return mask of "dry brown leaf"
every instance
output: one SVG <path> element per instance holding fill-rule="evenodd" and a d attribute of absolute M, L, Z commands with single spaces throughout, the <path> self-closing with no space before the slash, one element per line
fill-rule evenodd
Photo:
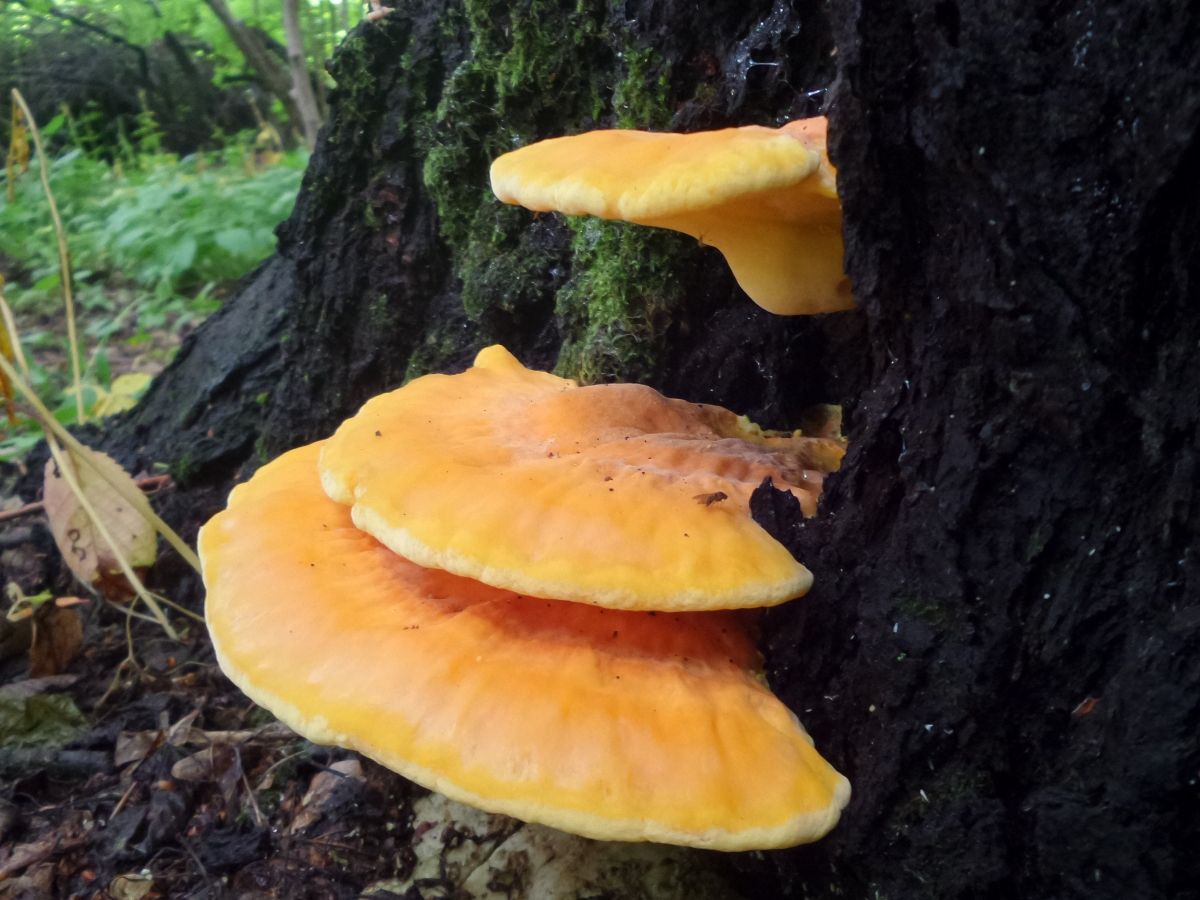
<path fill-rule="evenodd" d="M 113 763 L 115 767 L 120 768 L 135 762 L 139 763 L 162 743 L 162 732 L 156 731 L 128 732 L 122 731 L 118 736 L 115 743 Z"/>
<path fill-rule="evenodd" d="M 178 760 L 172 766 L 171 775 L 176 781 L 195 782 L 214 780 L 219 764 L 217 748 L 210 746 Z"/>
<path fill-rule="evenodd" d="M 108 888 L 108 894 L 115 900 L 145 900 L 154 889 L 154 879 L 152 875 L 140 873 L 119 874 L 113 879 Z"/>
<path fill-rule="evenodd" d="M 48 603 L 40 607 L 34 616 L 33 639 L 29 654 L 29 674 L 31 678 L 39 678 L 61 674 L 75 657 L 83 643 L 83 628 L 82 619 L 77 609 Z"/>
<path fill-rule="evenodd" d="M 297 833 L 309 827 L 322 818 L 328 808 L 334 801 L 339 789 L 343 789 L 347 782 L 365 783 L 365 776 L 360 762 L 353 757 L 332 763 L 327 769 L 317 773 L 313 778 L 301 802 L 301 808 L 288 828 L 288 833 Z"/>
<path fill-rule="evenodd" d="M 44 477 L 44 507 L 54 539 L 66 563 L 80 580 L 114 599 L 132 597 L 132 588 L 126 583 L 112 549 L 95 528 L 88 515 L 52 460 L 47 461 Z M 156 557 L 156 534 L 152 524 L 149 502 L 142 496 L 134 481 L 114 460 L 100 452 L 83 448 L 90 460 L 103 469 L 109 478 L 126 480 L 140 502 L 132 505 L 86 463 L 80 460 L 78 451 L 68 449 L 63 452 L 82 491 L 118 545 L 118 549 L 134 569 L 149 567 Z"/>
<path fill-rule="evenodd" d="M 226 744 L 214 744 L 175 762 L 171 770 L 171 777 L 177 781 L 186 782 L 215 782 L 224 800 L 227 807 L 232 807 L 237 794 L 238 786 L 244 776 L 237 750 Z"/>

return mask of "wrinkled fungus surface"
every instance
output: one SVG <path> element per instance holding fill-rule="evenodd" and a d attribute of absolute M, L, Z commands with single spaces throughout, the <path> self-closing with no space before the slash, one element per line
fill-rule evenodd
<path fill-rule="evenodd" d="M 814 512 L 824 473 L 836 469 L 843 451 L 837 440 L 766 433 L 723 408 L 669 399 L 643 385 L 623 384 L 580 387 L 570 380 L 526 369 L 501 346 L 482 350 L 474 367 L 457 376 L 430 375 L 370 401 L 329 440 L 321 458 L 321 481 L 329 497 L 351 506 L 354 522 L 393 550 L 418 563 L 532 595 L 623 609 L 691 610 L 766 606 L 801 596 L 811 585 L 811 573 L 750 518 L 747 499 L 765 477 L 795 494 L 809 514 Z"/>
<path fill-rule="evenodd" d="M 210 633 L 223 669 L 248 695 L 312 740 L 354 748 L 426 786 L 478 807 L 598 838 L 657 841 L 731 850 L 789 845 L 821 837 L 835 822 L 850 793 L 848 783 L 820 757 L 795 717 L 756 679 L 757 654 L 744 626 L 744 613 L 660 614 L 620 611 L 526 597 L 408 562 L 354 526 L 348 508 L 325 497 L 316 474 L 320 444 L 286 453 L 233 491 L 228 508 L 203 527 L 200 537 Z"/>

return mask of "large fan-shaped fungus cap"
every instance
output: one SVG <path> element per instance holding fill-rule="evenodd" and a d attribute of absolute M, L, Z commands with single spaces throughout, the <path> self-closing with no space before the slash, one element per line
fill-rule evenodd
<path fill-rule="evenodd" d="M 849 282 L 844 273 L 840 207 L 833 168 L 826 153 L 826 119 L 817 118 L 793 122 L 778 129 L 754 126 L 685 134 L 607 130 L 542 141 L 501 156 L 491 166 L 492 188 L 500 200 L 536 210 L 617 219 L 684 232 L 722 251 L 741 287 L 757 304 L 774 313 L 787 315 L 829 312 L 853 308 Z"/>
<path fill-rule="evenodd" d="M 832 827 L 849 796 L 849 784 L 814 749 L 799 722 L 752 674 L 757 655 L 735 612 L 679 615 L 621 612 L 520 596 L 405 561 L 353 526 L 346 507 L 324 497 L 317 475 L 318 444 L 282 455 L 233 492 L 228 508 L 203 527 L 200 537 L 208 626 L 223 670 L 247 694 L 311 740 L 354 748 L 426 786 L 473 805 L 597 838 L 655 841 L 730 850 L 784 846 L 817 839 Z"/>
<path fill-rule="evenodd" d="M 780 488 L 792 490 L 811 515 L 824 472 L 837 467 L 842 449 L 832 440 L 768 435 L 723 408 L 669 399 L 641 384 L 578 386 L 573 381 L 526 369 L 500 345 L 481 350 L 472 369 L 457 375 L 429 375 L 370 401 L 329 439 L 321 459 L 322 482 L 330 498 L 353 506 L 354 523 L 409 560 L 522 593 L 625 609 L 692 610 L 772 605 L 804 594 L 812 575 L 752 519 L 748 507 L 749 494 L 769 475 Z"/>

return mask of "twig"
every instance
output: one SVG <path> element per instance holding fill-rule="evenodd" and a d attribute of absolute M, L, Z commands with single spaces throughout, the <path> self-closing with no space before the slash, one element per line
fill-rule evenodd
<path fill-rule="evenodd" d="M 44 772 L 52 777 L 67 778 L 82 778 L 111 770 L 110 754 L 98 751 L 11 747 L 0 747 L 0 774 L 10 778 L 16 778 L 35 772 Z"/>
<path fill-rule="evenodd" d="M 132 616 L 126 615 L 126 632 L 128 651 L 127 657 L 119 663 L 107 689 L 95 704 L 95 708 L 99 709 L 105 705 L 113 693 L 119 688 L 122 675 L 127 667 L 132 667 L 140 677 L 143 671 L 133 656 L 132 637 L 130 627 Z M 127 606 L 126 613 L 130 612 Z"/>
<path fill-rule="evenodd" d="M 70 258 L 67 247 L 65 231 L 49 180 L 49 165 L 42 142 L 39 128 L 24 98 L 18 89 L 12 88 L 12 101 L 20 106 L 31 131 L 38 156 L 41 181 L 48 203 L 58 244 L 61 286 L 63 290 L 74 387 L 77 423 L 86 422 L 83 400 L 80 358 L 76 326 L 74 301 L 71 280 Z"/>
<path fill-rule="evenodd" d="M 44 508 L 44 501 L 34 501 L 16 509 L 0 512 L 0 523 L 25 516 L 32 513 L 40 511 Z M 165 475 L 145 476 L 134 481 L 140 488 L 149 493 L 158 490 L 171 483 L 171 476 Z"/>
<path fill-rule="evenodd" d="M 113 819 L 123 810 L 139 783 L 135 778 L 130 783 L 119 799 L 117 803 L 113 808 L 108 817 L 110 821 Z"/>
<path fill-rule="evenodd" d="M 196 865 L 199 870 L 205 882 L 206 890 L 206 896 L 219 896 L 213 889 L 213 883 L 208 871 L 200 858 L 191 846 L 191 841 L 184 839 L 180 839 L 178 843 Z"/>
<path fill-rule="evenodd" d="M 104 603 L 115 610 L 127 616 L 154 624 L 159 624 L 156 618 L 149 615 L 132 610 L 129 604 L 122 604 L 105 598 Z"/>
<path fill-rule="evenodd" d="M 159 602 L 173 609 L 182 615 L 200 623 L 204 623 L 206 621 L 203 616 L 188 609 L 178 602 L 174 601 L 162 594 L 151 591 L 151 595 Z"/>

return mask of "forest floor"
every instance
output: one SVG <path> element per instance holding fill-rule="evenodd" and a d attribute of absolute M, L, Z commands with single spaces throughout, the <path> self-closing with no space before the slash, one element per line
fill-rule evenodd
<path fill-rule="evenodd" d="M 312 744 L 285 727 L 241 694 L 219 671 L 205 629 L 194 626 L 178 640 L 167 639 L 153 624 L 127 618 L 119 606 L 90 603 L 67 611 L 83 610 L 83 646 L 61 673 L 29 678 L 30 658 L 44 663 L 44 653 L 15 653 L 13 635 L 0 632 L 0 900 L 156 900 L 368 898 L 372 900 L 625 900 L 740 900 L 780 896 L 768 879 L 739 865 L 735 856 L 657 845 L 595 841 L 471 809 L 429 792 L 351 751 Z M 4 563 L 12 563 L 13 543 L 7 540 Z"/>
<path fill-rule="evenodd" d="M 47 593 L 36 614 L 15 624 L 0 614 L 0 900 L 63 898 L 133 900 L 160 898 L 390 898 L 432 900 L 603 897 L 643 897 L 670 900 L 774 896 L 722 856 L 653 845 L 607 844 L 468 809 L 429 792 L 351 751 L 315 745 L 288 729 L 244 696 L 220 671 L 204 625 L 171 612 L 180 637 L 170 639 L 156 623 L 128 616 L 128 607 L 93 595 L 58 607 L 53 600 L 84 592 L 64 565 L 38 503 L 45 446 L 21 461 L 0 463 L 0 583 L 9 595 L 0 607 L 10 613 L 19 594 Z M 106 347 L 111 372 L 157 372 L 169 359 L 186 333 L 169 323 L 136 341 L 132 330 L 111 332 Z M 203 593 L 198 579 L 173 553 L 163 552 L 146 576 L 147 585 L 198 617 Z M 158 476 L 154 507 L 186 534 L 195 533 L 201 507 L 218 508 L 224 499 L 203 488 L 177 492 L 167 476 Z M 36 366 L 58 373 L 69 368 L 61 340 L 28 347 Z M 26 332 L 59 333 L 61 322 L 33 319 Z"/>
<path fill-rule="evenodd" d="M 156 625 L 126 616 L 124 607 L 91 596 L 85 603 L 53 612 L 69 622 L 36 615 L 43 638 L 31 648 L 30 620 L 14 625 L 0 615 L 0 898 L 195 898 L 238 897 L 353 898 L 375 881 L 412 875 L 411 816 L 395 818 L 425 791 L 349 751 L 309 744 L 247 699 L 220 672 L 204 627 L 195 623 L 182 627 L 180 640 L 169 639 Z M 4 583 L 59 596 L 82 591 L 62 565 L 40 510 L 16 493 L 35 480 L 22 462 L 2 465 L 0 519 L 0 571 Z M 158 373 L 193 325 L 177 328 L 170 323 L 137 341 L 131 327 L 111 335 L 106 349 L 112 372 Z M 152 586 L 199 613 L 200 596 L 195 577 L 168 563 L 151 571 Z M 35 366 L 66 372 L 69 363 L 60 340 L 29 347 Z M 61 330 L 61 321 L 28 321 L 26 333 Z"/>
<path fill-rule="evenodd" d="M 658 845 L 594 841 L 465 807 L 426 790 L 350 751 L 309 743 L 248 699 L 221 673 L 204 625 L 172 611 L 179 638 L 170 639 L 156 623 L 128 616 L 128 606 L 89 596 L 85 602 L 43 602 L 36 613 L 15 624 L 0 615 L 0 900 L 71 898 L 82 900 L 337 898 L 428 900 L 566 900 L 577 897 L 660 900 L 729 900 L 778 896 L 732 856 Z M 0 570 L 8 583 L 49 586 L 50 599 L 77 592 L 37 509 L 0 523 Z M 199 581 L 174 554 L 162 553 L 146 583 L 195 615 L 202 608 Z M 164 516 L 178 521 L 182 504 L 195 501 L 167 483 L 153 500 Z"/>
<path fill-rule="evenodd" d="M 403 779 L 346 751 L 311 744 L 273 720 L 232 686 L 217 668 L 203 627 L 195 627 L 179 641 L 169 640 L 151 625 L 135 620 L 127 641 L 125 616 L 116 606 L 84 606 L 84 642 L 79 653 L 61 674 L 27 678 L 29 656 L 0 654 L 0 843 L 0 898 L 47 897 L 95 898 L 352 897 L 382 877 L 404 878 L 414 863 L 408 842 L 413 823 L 392 819 L 419 790 Z M 131 645 L 138 663 L 126 662 Z"/>

